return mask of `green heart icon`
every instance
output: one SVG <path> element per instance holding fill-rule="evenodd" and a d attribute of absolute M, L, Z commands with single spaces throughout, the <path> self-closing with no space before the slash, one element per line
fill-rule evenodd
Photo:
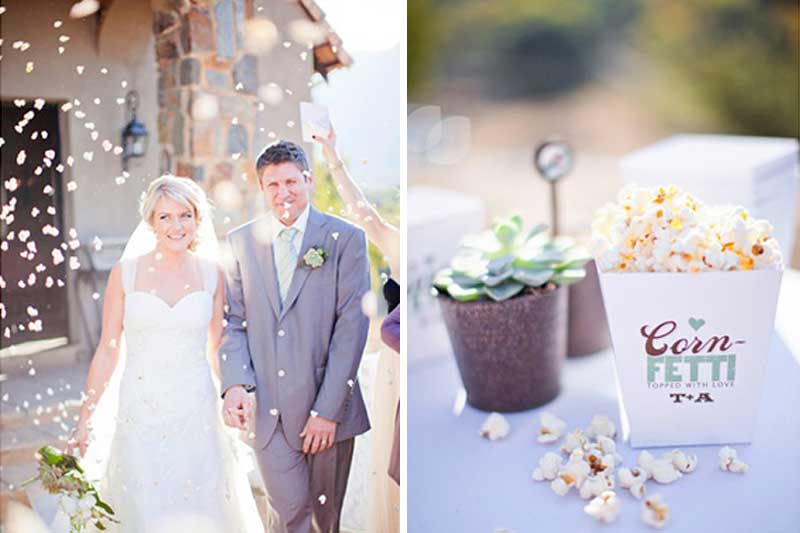
<path fill-rule="evenodd" d="M 706 323 L 704 319 L 700 319 L 692 318 L 690 317 L 688 322 L 691 327 L 696 331 L 703 327 Z"/>

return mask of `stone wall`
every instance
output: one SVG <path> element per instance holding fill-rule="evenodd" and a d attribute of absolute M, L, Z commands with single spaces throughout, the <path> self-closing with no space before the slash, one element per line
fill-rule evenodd
<path fill-rule="evenodd" d="M 242 200 L 231 201 L 231 194 L 217 202 L 224 219 L 242 220 L 251 215 L 255 186 L 255 160 L 262 147 L 273 139 L 284 138 L 300 141 L 298 102 L 310 99 L 310 80 L 313 73 L 313 57 L 300 45 L 291 41 L 286 29 L 293 20 L 301 20 L 307 16 L 296 2 L 238 0 L 153 0 L 153 28 L 158 75 L 158 99 L 159 105 L 157 142 L 170 172 L 195 179 L 213 194 L 220 183 L 225 182 L 224 190 L 229 194 L 233 183 Z M 273 48 L 259 55 L 248 52 L 244 42 L 245 23 L 256 19 L 270 20 L 280 31 Z M 259 97 L 259 88 L 271 82 L 281 88 L 278 97 L 271 106 Z"/>

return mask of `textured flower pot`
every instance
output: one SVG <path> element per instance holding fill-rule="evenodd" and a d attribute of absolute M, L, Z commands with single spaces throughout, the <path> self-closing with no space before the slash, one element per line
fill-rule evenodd
<path fill-rule="evenodd" d="M 600 285 L 594 261 L 592 260 L 585 265 L 586 277 L 581 281 L 568 286 L 569 300 L 568 344 L 567 349 L 568 357 L 578 357 L 598 352 L 607 349 L 610 345 L 607 322 Z"/>
<path fill-rule="evenodd" d="M 462 303 L 445 296 L 439 296 L 440 305 L 467 396 L 467 402 L 476 408 L 487 411 L 509 412 L 529 409 L 545 404 L 557 396 L 560 390 L 560 373 L 566 354 L 567 312 L 567 289 L 558 287 L 543 291 L 532 291 L 503 302 L 484 300 Z"/>

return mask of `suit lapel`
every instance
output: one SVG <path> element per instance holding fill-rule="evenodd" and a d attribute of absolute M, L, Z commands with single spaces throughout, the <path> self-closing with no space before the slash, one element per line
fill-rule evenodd
<path fill-rule="evenodd" d="M 298 257 L 298 261 L 290 286 L 287 296 L 279 316 L 282 318 L 295 301 L 299 294 L 305 281 L 312 269 L 304 264 L 303 258 L 309 249 L 313 247 L 319 247 L 323 245 L 326 234 L 324 227 L 326 223 L 325 217 L 317 210 L 312 205 L 309 210 L 309 217 Z"/>
<path fill-rule="evenodd" d="M 268 215 L 258 220 L 252 227 L 253 248 L 252 253 L 261 272 L 261 276 L 264 281 L 268 300 L 274 312 L 276 317 L 280 317 L 280 299 L 278 287 L 277 275 L 274 262 L 274 255 L 272 241 L 271 221 Z"/>

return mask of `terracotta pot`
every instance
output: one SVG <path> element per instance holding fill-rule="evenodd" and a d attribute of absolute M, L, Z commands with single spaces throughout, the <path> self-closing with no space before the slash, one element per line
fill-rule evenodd
<path fill-rule="evenodd" d="M 610 345 L 607 321 L 595 263 L 593 260 L 585 264 L 586 276 L 582 281 L 569 286 L 569 301 L 568 344 L 567 351 L 568 357 L 578 357 L 598 352 L 607 349 Z"/>
<path fill-rule="evenodd" d="M 446 296 L 439 296 L 440 305 L 467 396 L 467 402 L 476 408 L 487 411 L 509 412 L 529 409 L 545 404 L 557 396 L 560 390 L 560 373 L 566 354 L 567 310 L 567 290 L 563 288 L 552 288 L 546 291 L 530 292 L 503 302 L 484 300 L 469 302 L 458 302 Z"/>

